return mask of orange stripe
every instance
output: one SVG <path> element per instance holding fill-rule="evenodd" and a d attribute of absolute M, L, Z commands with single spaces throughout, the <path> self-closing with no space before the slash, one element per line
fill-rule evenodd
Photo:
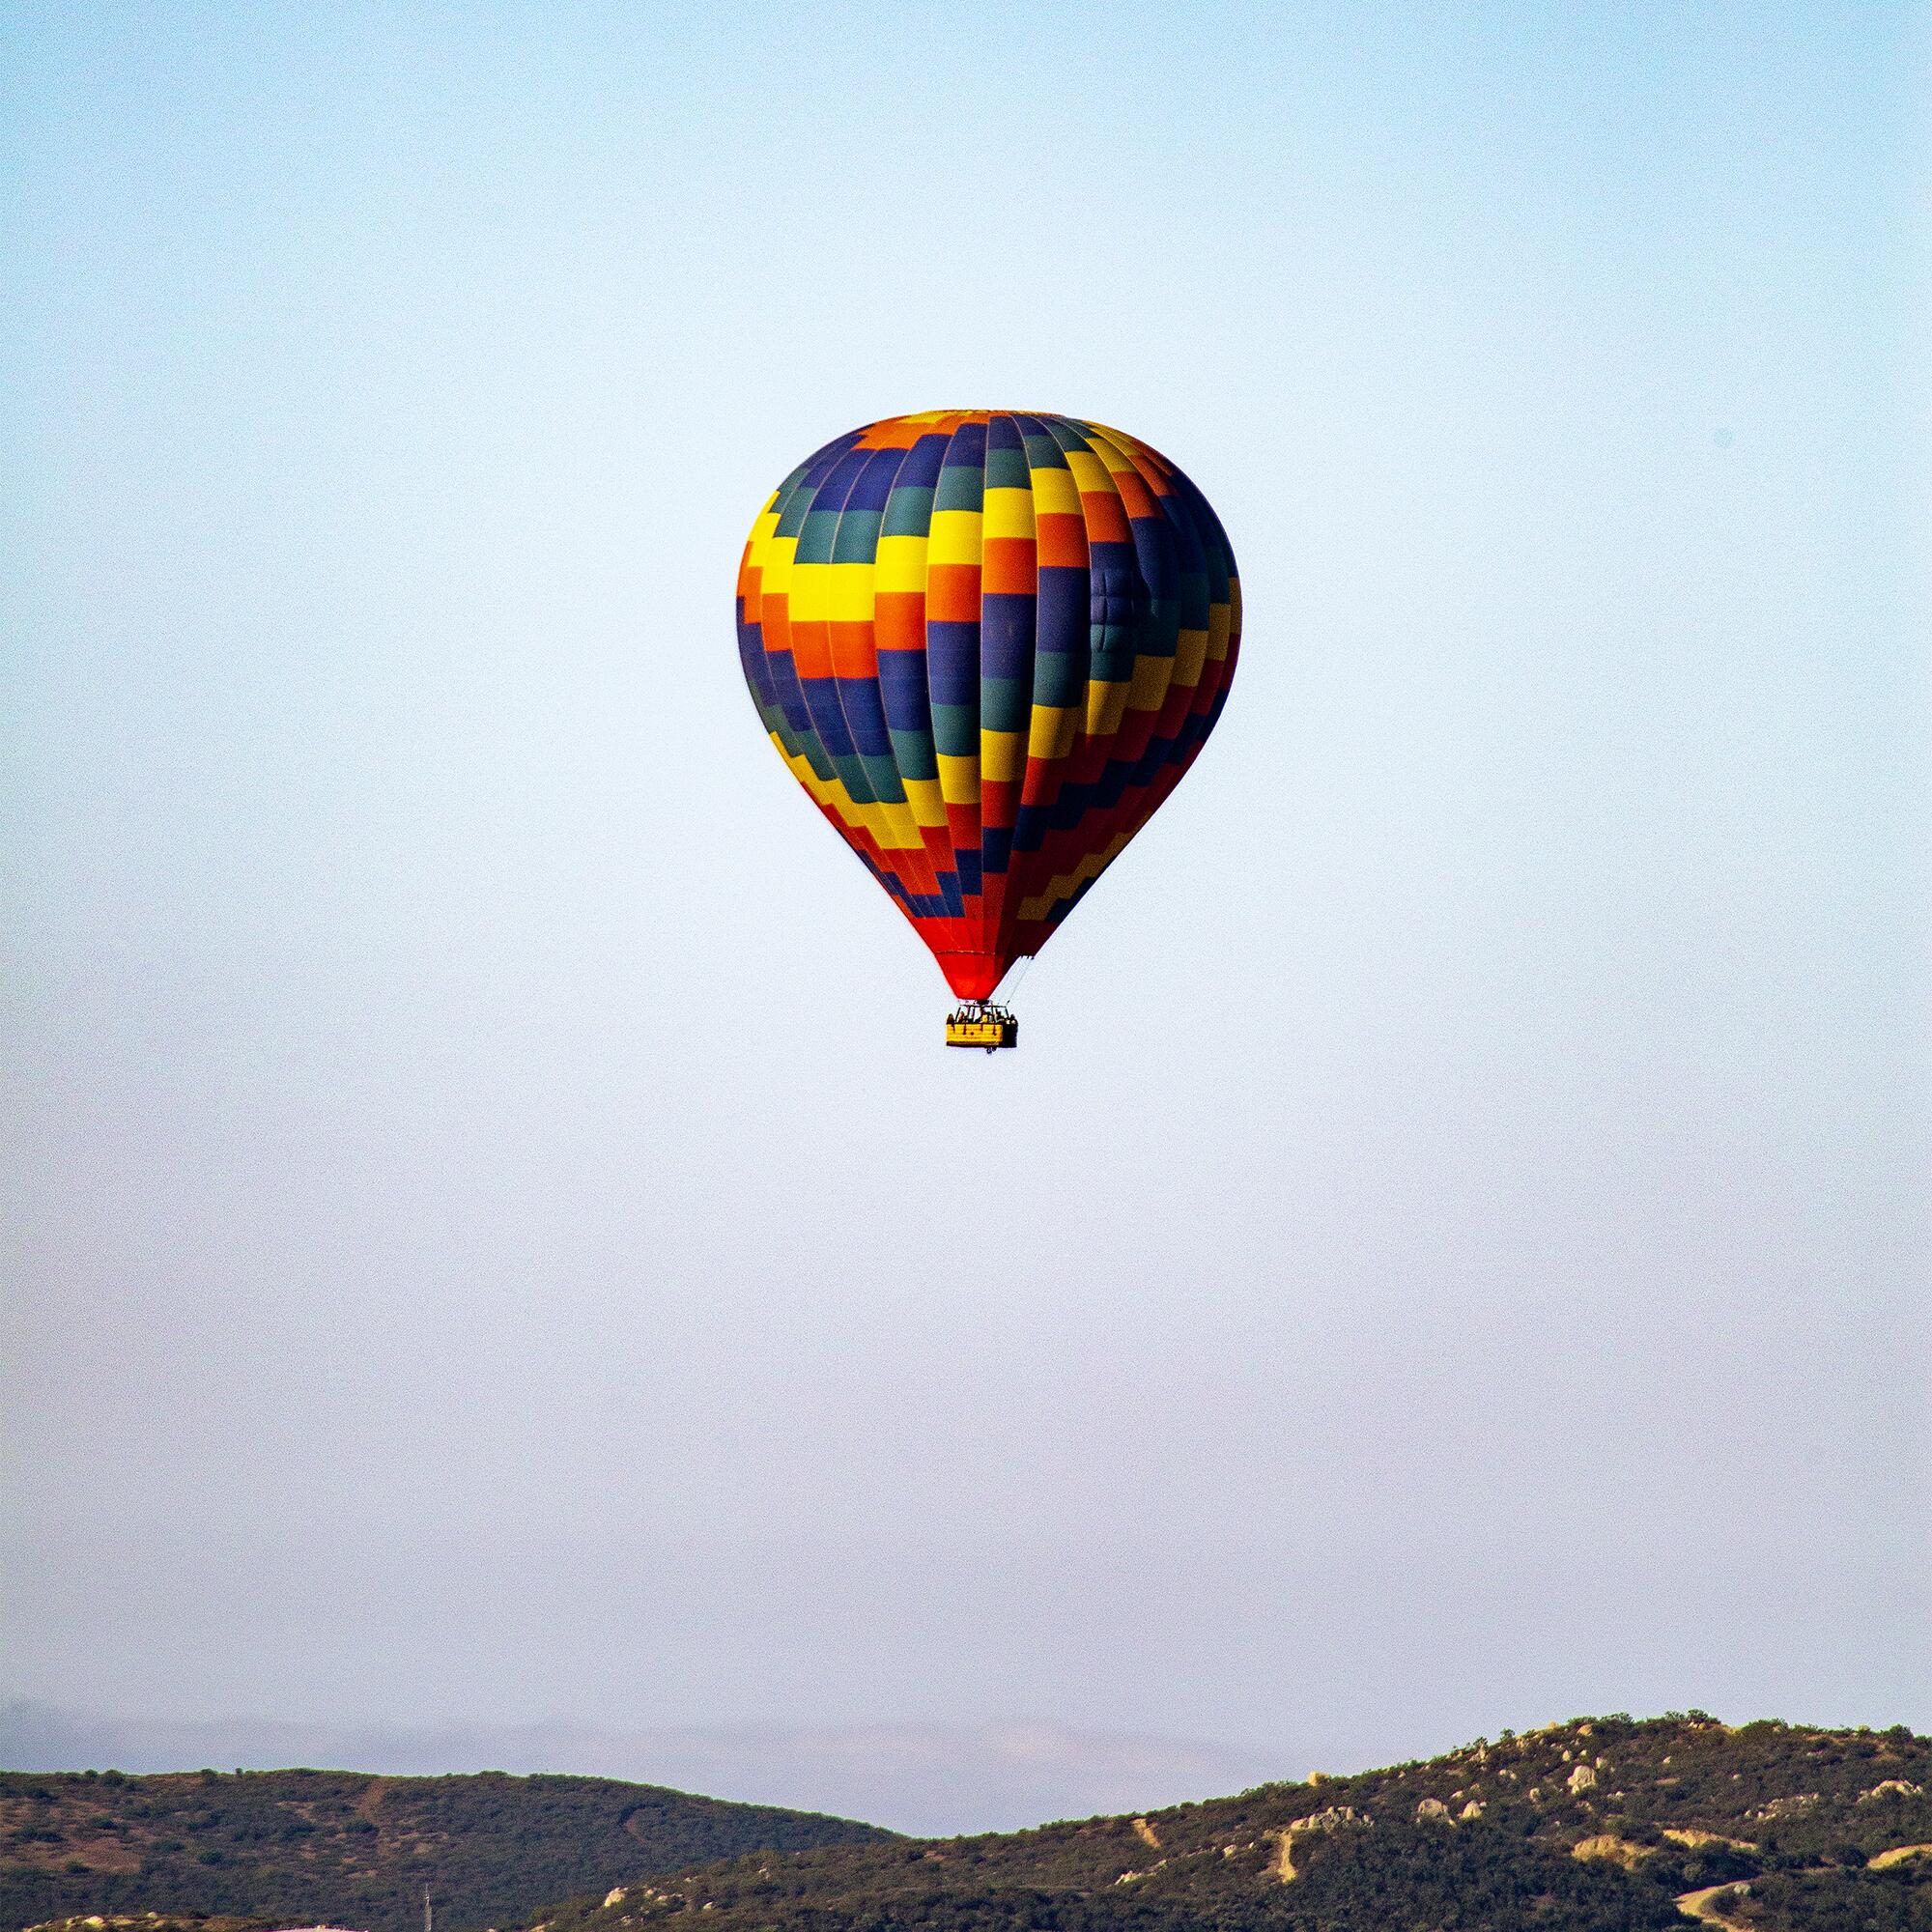
<path fill-rule="evenodd" d="M 1090 561 L 1086 526 L 1081 518 L 1068 514 L 1047 514 L 1037 519 L 1037 562 L 1040 567 L 1059 566 L 1086 567 Z"/>
<path fill-rule="evenodd" d="M 998 594 L 1030 594 L 1036 588 L 1036 543 L 1030 538 L 993 538 L 983 545 L 982 588 L 984 592 Z"/>
<path fill-rule="evenodd" d="M 763 597 L 761 605 L 762 640 L 768 653 L 790 649 L 790 624 L 787 593 L 778 592 Z"/>
<path fill-rule="evenodd" d="M 977 621 L 980 613 L 980 571 L 978 565 L 932 565 L 927 573 L 926 614 L 928 621 Z"/>
<path fill-rule="evenodd" d="M 790 645 L 799 677 L 828 677 L 834 675 L 828 624 L 824 621 L 812 620 L 790 625 Z"/>
<path fill-rule="evenodd" d="M 1130 535 L 1121 497 L 1113 493 L 1083 493 L 1080 499 L 1089 541 L 1130 541 Z"/>
<path fill-rule="evenodd" d="M 1160 514 L 1142 478 L 1136 471 L 1120 471 L 1114 473 L 1114 480 L 1128 518 L 1144 518 L 1154 517 Z"/>
<path fill-rule="evenodd" d="M 873 625 L 876 642 L 879 648 L 923 649 L 924 645 L 925 599 L 923 592 L 882 592 L 876 596 Z"/>
<path fill-rule="evenodd" d="M 838 676 L 848 678 L 870 678 L 876 675 L 876 647 L 873 623 L 867 621 L 835 621 L 830 626 L 830 648 L 833 665 Z"/>

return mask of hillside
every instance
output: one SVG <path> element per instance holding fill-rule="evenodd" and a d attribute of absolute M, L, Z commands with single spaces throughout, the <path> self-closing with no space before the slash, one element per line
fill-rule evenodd
<path fill-rule="evenodd" d="M 1644 1928 L 1737 1926 L 1759 1932 L 1932 1932 L 1932 1742 L 1906 1731 L 1833 1733 L 1764 1722 L 1734 1729 L 1696 1714 L 1640 1722 L 1620 1717 L 1568 1723 L 1381 1772 L 1272 1786 L 1146 1815 L 1054 1825 L 1023 1833 L 813 1851 L 790 1858 L 750 1857 L 667 1880 L 639 1877 L 607 1900 L 591 1897 L 546 1912 L 531 1932 L 653 1932 L 669 1919 L 702 1910 L 706 1932 L 1644 1932 Z"/>
<path fill-rule="evenodd" d="M 613 1780 L 566 1776 L 384 1777 L 312 1770 L 223 1774 L 209 1771 L 166 1776 L 0 1773 L 0 1932 L 72 1915 L 212 1914 L 275 1918 L 287 1925 L 330 1922 L 380 1932 L 411 1932 L 421 1923 L 421 1887 L 431 1886 L 440 1932 L 467 1932 L 526 1918 L 555 1896 L 757 1850 L 786 1851 L 888 1838 L 877 1829 L 833 1818 L 728 1803 Z"/>

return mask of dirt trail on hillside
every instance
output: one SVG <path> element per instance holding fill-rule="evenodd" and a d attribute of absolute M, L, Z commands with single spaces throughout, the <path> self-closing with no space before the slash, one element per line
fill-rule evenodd
<path fill-rule="evenodd" d="M 1696 1889 L 1676 1896 L 1675 1903 L 1681 1912 L 1714 1926 L 1724 1928 L 1729 1932 L 1745 1932 L 1740 1922 L 1724 1916 L 1717 1902 L 1722 1897 L 1741 1893 L 1747 1889 L 1748 1881 L 1732 1880 L 1722 1884 Z"/>

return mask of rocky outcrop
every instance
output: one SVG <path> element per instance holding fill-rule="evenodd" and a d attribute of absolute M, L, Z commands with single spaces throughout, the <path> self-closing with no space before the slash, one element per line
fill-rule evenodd
<path fill-rule="evenodd" d="M 1296 1837 L 1352 1828 L 1366 1828 L 1374 1822 L 1368 1815 L 1347 1805 L 1337 1805 L 1291 1822 L 1278 1835 L 1277 1852 L 1269 1869 L 1282 1884 L 1293 1882 L 1298 1875 L 1293 1860 L 1293 1844 Z"/>
<path fill-rule="evenodd" d="M 1611 1833 L 1602 1833 L 1582 1839 L 1571 1848 L 1571 1857 L 1580 1861 L 1601 1860 L 1616 1863 L 1627 1871 L 1634 1869 L 1644 1859 L 1652 1855 L 1653 1848 L 1639 1845 Z"/>

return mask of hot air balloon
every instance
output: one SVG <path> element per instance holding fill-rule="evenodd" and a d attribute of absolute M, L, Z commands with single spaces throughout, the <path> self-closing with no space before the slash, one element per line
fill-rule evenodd
<path fill-rule="evenodd" d="M 1145 442 L 1094 422 L 1034 412 L 946 411 L 883 419 L 836 439 L 790 472 L 758 515 L 741 559 L 736 609 L 743 671 L 767 732 L 801 784 L 914 925 L 962 1005 L 948 1018 L 948 1044 L 995 1048 L 1017 1043 L 1016 1022 L 992 997 L 1011 965 L 1037 952 L 1179 781 L 1219 718 L 1236 662 L 1241 609 L 1234 558 L 1220 522 L 1187 476 Z"/>

